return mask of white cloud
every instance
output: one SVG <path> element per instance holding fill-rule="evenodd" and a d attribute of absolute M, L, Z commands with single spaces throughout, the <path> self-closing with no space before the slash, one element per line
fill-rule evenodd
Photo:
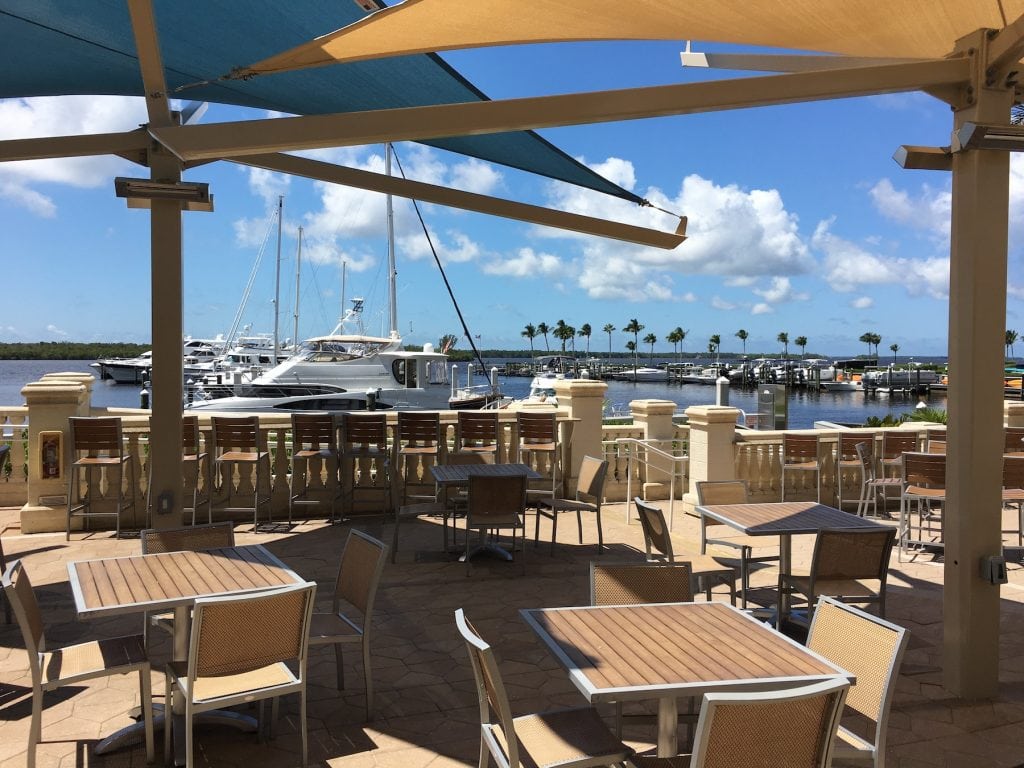
<path fill-rule="evenodd" d="M 753 293 L 762 297 L 766 303 L 776 305 L 774 304 L 786 303 L 796 301 L 805 301 L 809 299 L 809 294 L 804 292 L 798 292 L 794 290 L 788 277 L 775 277 L 771 279 L 768 289 L 753 289 Z"/>
<path fill-rule="evenodd" d="M 722 298 L 716 295 L 712 298 L 710 303 L 713 308 L 721 310 L 730 311 L 736 309 L 737 305 Z"/>
<path fill-rule="evenodd" d="M 502 176 L 494 166 L 476 159 L 471 159 L 453 166 L 450 172 L 450 185 L 459 189 L 480 194 L 491 194 L 502 185 Z"/>
<path fill-rule="evenodd" d="M 904 190 L 897 190 L 888 179 L 881 179 L 870 191 L 870 196 L 877 210 L 885 217 L 902 225 L 925 232 L 936 244 L 948 246 L 949 238 L 952 195 L 949 188 L 935 189 L 926 184 L 922 185 L 918 194 L 914 196 Z"/>
<path fill-rule="evenodd" d="M 766 303 L 758 303 L 753 306 L 751 310 L 751 315 L 755 315 L 770 314 L 775 312 L 774 308 L 770 305 Z"/>
<path fill-rule="evenodd" d="M 64 337 L 68 336 L 67 332 L 59 328 L 56 325 L 50 324 L 45 327 L 48 332 L 57 336 Z"/>
<path fill-rule="evenodd" d="M 866 309 L 871 308 L 874 304 L 874 298 L 867 296 L 862 296 L 852 300 L 850 303 L 850 307 L 857 309 Z"/>
<path fill-rule="evenodd" d="M 948 258 L 909 259 L 884 256 L 870 252 L 853 243 L 835 235 L 829 230 L 833 221 L 822 221 L 818 226 L 812 238 L 812 245 L 824 254 L 823 269 L 825 278 L 833 289 L 840 292 L 850 292 L 858 290 L 863 286 L 892 284 L 901 285 L 912 295 L 927 295 L 937 298 L 946 298 L 948 294 L 949 272 Z"/>
<path fill-rule="evenodd" d="M 131 130 L 147 120 L 144 102 L 141 98 L 114 96 L 63 96 L 0 100 L 0 140 L 124 131 Z M 0 164 L 0 196 L 13 202 L 40 217 L 53 218 L 56 214 L 56 205 L 52 198 L 34 187 L 39 184 L 62 184 L 82 188 L 93 188 L 111 185 L 114 176 L 122 175 L 135 166 L 118 156 L 98 156 L 9 162 Z"/>
<path fill-rule="evenodd" d="M 508 259 L 491 261 L 483 266 L 483 271 L 487 274 L 509 276 L 522 278 L 533 277 L 548 277 L 560 274 L 563 270 L 563 265 L 558 257 L 549 253 L 537 252 L 530 248 L 526 247 L 520 249 L 514 257 Z"/>
<path fill-rule="evenodd" d="M 278 198 L 286 194 L 290 185 L 291 176 L 281 173 L 259 168 L 251 167 L 247 169 L 249 189 L 262 199 L 268 208 L 277 205 Z"/>

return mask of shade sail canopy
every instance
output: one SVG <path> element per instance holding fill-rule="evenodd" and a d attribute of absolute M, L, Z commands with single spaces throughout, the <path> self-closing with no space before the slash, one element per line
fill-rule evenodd
<path fill-rule="evenodd" d="M 351 62 L 379 57 L 487 46 L 564 41 L 686 39 L 872 57 L 938 58 L 951 53 L 953 41 L 979 28 L 1001 28 L 1024 13 L 1024 0 L 788 0 L 784 2 L 751 2 L 747 0 L 632 0 L 627 5 L 618 0 L 561 0 L 557 3 L 532 0 L 474 0 L 469 6 L 462 0 L 407 0 L 400 4 L 368 16 L 356 24 L 247 67 L 251 72 L 273 72 L 337 62 Z"/>
<path fill-rule="evenodd" d="M 217 80 L 224 73 L 362 19 L 366 14 L 353 0 L 311 0 L 181 3 L 174 0 L 154 0 L 153 5 L 168 91 L 176 97 L 304 115 L 350 112 L 488 100 L 485 95 L 436 56 L 420 55 L 250 79 Z M 58 4 L 31 0 L 0 0 L 0 98 L 64 95 L 145 95 L 128 8 L 126 0 L 62 0 Z M 533 132 L 519 131 L 498 134 L 432 139 L 422 143 L 603 192 L 635 202 L 640 198 L 598 175 Z"/>

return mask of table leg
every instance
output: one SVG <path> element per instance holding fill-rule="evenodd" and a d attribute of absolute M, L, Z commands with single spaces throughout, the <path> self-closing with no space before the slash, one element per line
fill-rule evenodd
<path fill-rule="evenodd" d="M 678 722 L 678 704 L 677 699 L 674 695 L 659 698 L 658 718 L 657 757 L 675 757 L 678 753 L 678 738 L 677 734 Z"/>

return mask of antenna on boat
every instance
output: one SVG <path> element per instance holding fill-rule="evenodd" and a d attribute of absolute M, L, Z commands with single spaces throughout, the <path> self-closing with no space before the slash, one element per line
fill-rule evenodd
<path fill-rule="evenodd" d="M 389 319 L 390 331 L 390 338 L 398 338 L 397 301 L 396 281 L 397 277 L 394 241 L 393 199 L 391 194 L 386 194 L 386 203 L 387 232 L 388 250 Z M 392 173 L 391 164 L 392 160 L 392 143 L 385 143 L 385 174 L 390 177 Z"/>

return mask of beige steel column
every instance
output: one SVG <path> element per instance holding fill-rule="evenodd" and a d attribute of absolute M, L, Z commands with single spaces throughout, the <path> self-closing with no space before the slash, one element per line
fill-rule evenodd
<path fill-rule="evenodd" d="M 675 427 L 672 418 L 677 406 L 673 401 L 654 399 L 631 400 L 630 406 L 634 424 L 643 428 L 643 440 L 660 441 L 669 441 L 674 437 Z M 669 498 L 671 475 L 675 468 L 674 462 L 658 455 L 648 452 L 646 465 L 643 470 L 645 480 L 642 490 L 642 495 L 645 500 L 657 500 Z M 657 442 L 655 447 L 667 453 L 673 453 L 671 443 Z M 686 490 L 677 484 L 676 495 L 680 494 Z"/>
<path fill-rule="evenodd" d="M 1003 407 L 1003 378 L 1007 266 L 1009 157 L 1004 151 L 972 150 L 953 153 L 951 254 L 950 261 L 949 361 L 950 365 L 947 478 L 944 528 L 945 542 L 944 583 L 944 684 L 952 693 L 969 699 L 992 697 L 998 692 L 999 652 L 999 588 L 980 577 L 979 564 L 982 557 L 1001 554 L 1001 483 Z M 957 50 L 966 51 L 976 76 L 954 119 L 955 129 L 968 122 L 1008 125 L 1013 90 L 985 86 L 987 37 L 980 31 L 959 42 Z"/>
<path fill-rule="evenodd" d="M 574 493 L 583 458 L 588 455 L 603 459 L 602 432 L 603 409 L 607 386 L 604 382 L 584 380 L 554 380 L 554 388 L 560 410 L 567 410 L 569 416 L 573 421 L 568 452 L 562 454 L 562 464 L 564 485 L 569 493 Z"/>
<path fill-rule="evenodd" d="M 688 469 L 689 489 L 683 498 L 684 510 L 692 512 L 697 503 L 696 482 L 707 480 L 736 480 L 734 439 L 737 419 L 741 414 L 740 409 L 724 406 L 692 406 L 685 411 L 689 424 L 689 465 Z"/>

